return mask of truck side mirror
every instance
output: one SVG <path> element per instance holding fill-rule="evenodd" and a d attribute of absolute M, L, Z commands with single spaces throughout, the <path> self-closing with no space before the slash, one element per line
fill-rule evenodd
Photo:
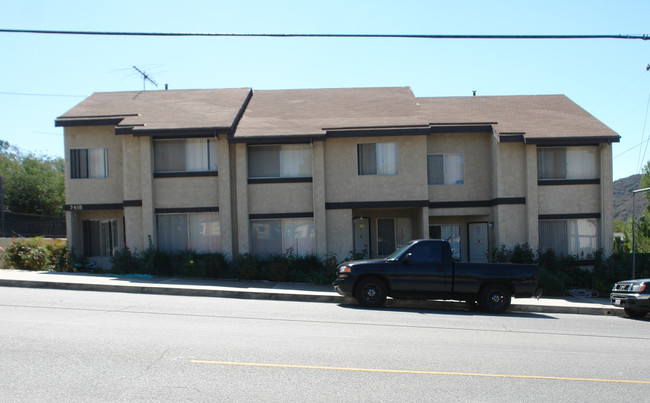
<path fill-rule="evenodd" d="M 412 253 L 407 253 L 404 258 L 403 261 L 403 262 L 405 265 L 409 265 L 411 263 L 412 259 Z"/>

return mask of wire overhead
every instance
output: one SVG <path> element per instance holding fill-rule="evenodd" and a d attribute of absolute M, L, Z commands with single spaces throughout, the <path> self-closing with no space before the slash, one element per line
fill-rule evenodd
<path fill-rule="evenodd" d="M 15 29 L 0 29 L 0 33 L 43 34 L 74 35 L 119 36 L 149 36 L 172 37 L 281 37 L 324 38 L 402 38 L 425 39 L 627 39 L 650 40 L 650 35 L 646 34 L 638 35 L 528 35 L 447 35 L 425 34 L 421 35 L 415 34 L 316 34 L 294 33 L 186 33 L 152 32 L 128 32 L 49 30 Z"/>

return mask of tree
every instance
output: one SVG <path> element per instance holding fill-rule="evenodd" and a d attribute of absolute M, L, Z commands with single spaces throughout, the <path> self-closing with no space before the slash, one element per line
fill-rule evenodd
<path fill-rule="evenodd" d="M 18 148 L 10 146 L 6 141 L 0 140 L 0 175 L 3 179 L 3 183 L 5 199 L 5 208 L 11 212 L 53 216 L 61 218 L 64 214 L 64 162 L 62 158 L 54 158 L 21 152 Z"/>
<path fill-rule="evenodd" d="M 640 217 L 636 217 L 636 222 L 634 227 L 635 251 L 641 253 L 650 253 L 650 206 L 648 206 Z M 625 222 L 621 221 L 614 221 L 614 228 L 615 232 L 620 232 L 624 234 L 625 239 L 623 243 L 623 248 L 622 252 L 632 252 L 633 246 L 633 232 L 632 228 L 633 220 L 631 216 Z M 648 162 L 644 168 L 640 184 L 640 188 L 650 188 L 650 162 Z M 647 192 L 643 195 L 650 201 L 650 192 Z M 638 194 L 636 197 L 640 197 Z"/>

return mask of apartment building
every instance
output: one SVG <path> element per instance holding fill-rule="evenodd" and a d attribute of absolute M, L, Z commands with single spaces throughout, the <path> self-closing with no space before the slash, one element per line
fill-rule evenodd
<path fill-rule="evenodd" d="M 95 93 L 55 120 L 57 126 L 64 127 L 66 162 L 66 214 L 69 242 L 75 251 L 106 265 L 111 255 L 124 245 L 140 250 L 152 245 L 165 250 L 217 251 L 232 256 L 238 253 L 271 254 L 334 254 L 341 260 L 354 251 L 372 257 L 388 256 L 400 243 L 416 238 L 440 238 L 450 240 L 456 259 L 476 262 L 487 261 L 489 248 L 528 242 L 533 249 L 551 249 L 588 261 L 599 248 L 610 254 L 613 228 L 611 144 L 620 140 L 617 134 L 563 95 L 416 98 L 409 87 L 284 90 L 221 89 Z"/>

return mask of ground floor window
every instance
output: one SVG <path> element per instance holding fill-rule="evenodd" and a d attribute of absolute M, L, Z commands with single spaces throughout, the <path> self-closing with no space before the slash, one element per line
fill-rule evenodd
<path fill-rule="evenodd" d="M 451 247 L 452 252 L 452 256 L 454 260 L 460 261 L 461 255 L 461 249 L 460 226 L 461 225 L 454 224 L 450 225 L 433 225 L 429 226 L 429 239 L 441 239 L 449 242 Z"/>
<path fill-rule="evenodd" d="M 83 245 L 84 255 L 88 257 L 112 256 L 119 247 L 117 225 L 117 220 L 83 220 Z"/>
<path fill-rule="evenodd" d="M 167 251 L 193 250 L 199 252 L 218 252 L 221 248 L 221 238 L 220 223 L 218 213 L 211 212 L 195 213 L 161 214 L 157 215 L 157 224 L 158 248 Z"/>
<path fill-rule="evenodd" d="M 256 255 L 261 256 L 267 256 L 275 254 L 281 254 L 292 253 L 296 255 L 303 255 L 313 254 L 315 250 L 315 235 L 313 218 L 299 218 L 297 219 L 269 219 L 251 220 L 251 252 Z"/>
<path fill-rule="evenodd" d="M 598 250 L 598 219 L 570 219 L 566 220 L 544 220 L 539 222 L 539 242 L 540 250 L 543 251 L 550 249 L 554 250 L 556 254 L 564 256 L 575 256 L 579 259 L 592 259 L 594 252 Z"/>
<path fill-rule="evenodd" d="M 400 218 L 377 218 L 377 254 L 380 256 L 386 256 L 391 254 L 399 246 L 413 239 L 413 226 L 411 218 L 404 217 Z"/>

